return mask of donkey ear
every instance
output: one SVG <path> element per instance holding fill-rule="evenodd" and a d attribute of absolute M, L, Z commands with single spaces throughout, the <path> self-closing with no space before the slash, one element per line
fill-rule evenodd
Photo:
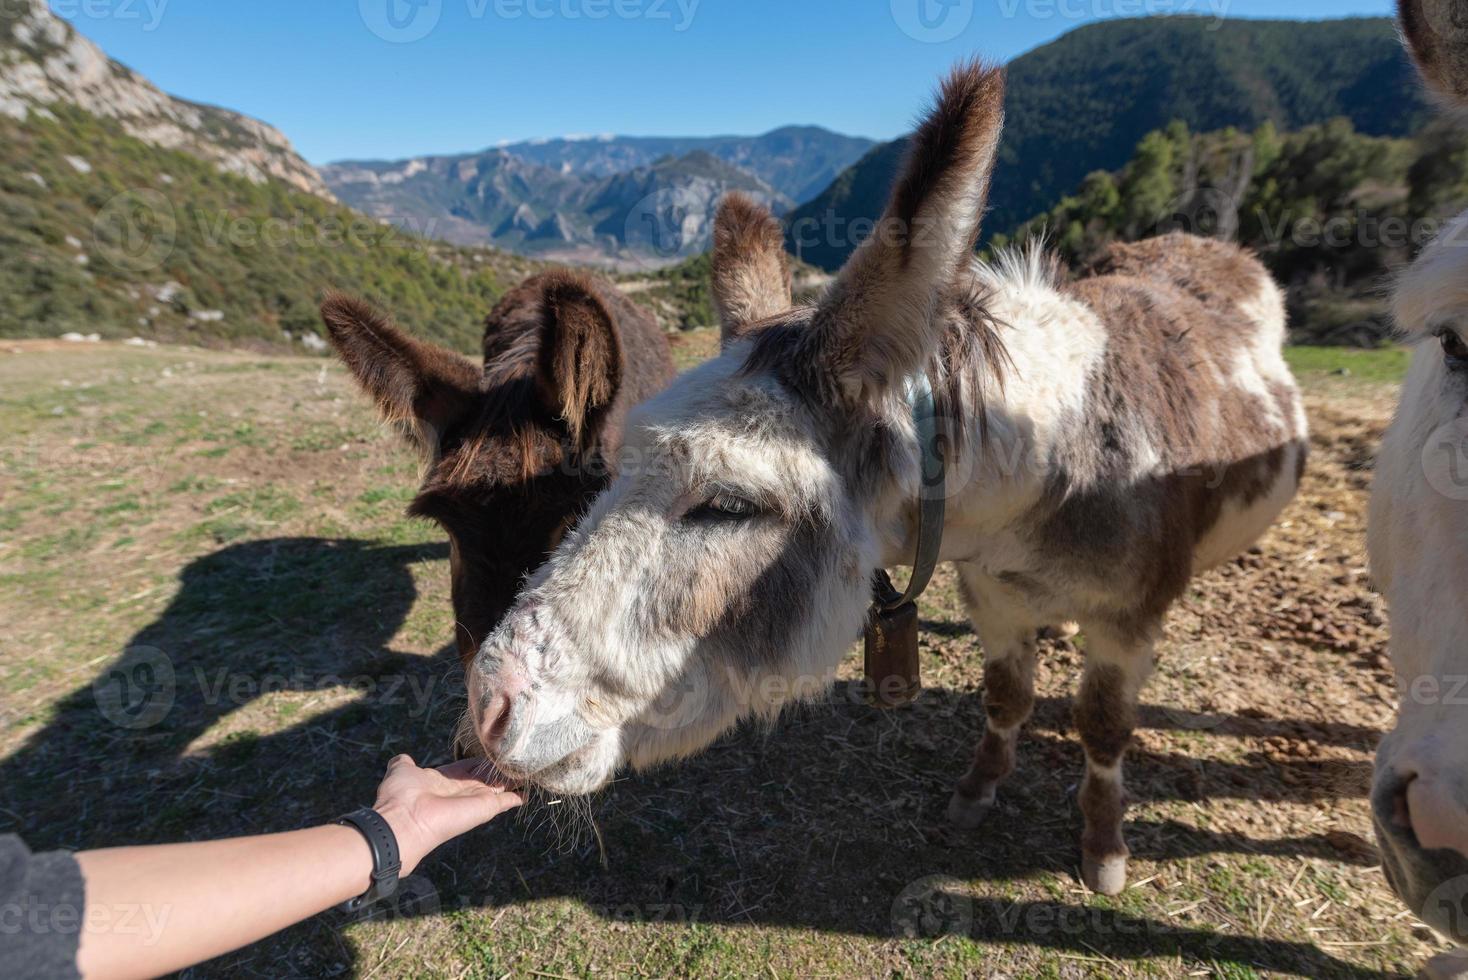
<path fill-rule="evenodd" d="M 1398 0 L 1399 20 L 1404 38 L 1425 81 L 1447 104 L 1460 108 L 1468 107 L 1468 6 L 1461 0 Z"/>
<path fill-rule="evenodd" d="M 621 345 L 611 312 L 592 287 L 577 276 L 568 274 L 550 277 L 544 286 L 540 354 L 537 379 L 542 399 L 566 424 L 573 443 L 585 447 L 595 440 L 601 419 L 620 389 L 623 363 Z"/>
<path fill-rule="evenodd" d="M 736 192 L 728 195 L 721 205 L 715 221 L 712 266 L 713 299 L 720 319 L 723 345 L 741 337 L 749 325 L 789 309 L 792 304 L 791 272 L 780 225 L 770 212 L 745 195 Z"/>
<path fill-rule="evenodd" d="M 433 454 L 445 429 L 471 409 L 479 397 L 480 369 L 470 360 L 438 346 L 417 341 L 394 327 L 388 318 L 360 300 L 332 292 L 322 304 L 321 315 L 337 353 L 364 390 L 373 398 L 386 421 L 400 424 L 421 450 Z"/>
<path fill-rule="evenodd" d="M 907 160 L 878 226 L 856 251 L 836 279 L 814 320 L 820 368 L 833 375 L 840 395 L 851 402 L 870 400 L 922 366 L 938 342 L 941 329 L 934 316 L 939 297 L 972 262 L 1003 120 L 1004 71 L 974 62 L 957 67 L 942 84 L 937 103 L 912 136 Z"/>

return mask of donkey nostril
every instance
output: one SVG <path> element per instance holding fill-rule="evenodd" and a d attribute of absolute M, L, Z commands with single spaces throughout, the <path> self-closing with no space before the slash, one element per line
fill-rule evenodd
<path fill-rule="evenodd" d="M 1415 776 L 1402 780 L 1394 790 L 1392 798 L 1392 821 L 1399 829 L 1412 830 L 1412 820 L 1408 794 L 1410 788 L 1416 777 Z"/>
<path fill-rule="evenodd" d="M 483 716 L 483 739 L 486 747 L 493 747 L 503 740 L 508 730 L 511 716 L 511 699 L 506 693 L 498 693 L 489 700 Z"/>

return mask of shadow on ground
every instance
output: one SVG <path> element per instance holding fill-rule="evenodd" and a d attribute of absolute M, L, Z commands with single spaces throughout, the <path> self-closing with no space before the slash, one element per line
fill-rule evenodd
<path fill-rule="evenodd" d="M 987 825 L 973 834 L 950 830 L 942 818 L 948 792 L 965 767 L 983 711 L 977 690 L 930 690 L 909 710 L 881 714 L 861 704 L 854 685 L 842 684 L 823 703 L 792 712 L 770 732 L 741 729 L 690 763 L 620 780 L 592 804 L 600 842 L 570 806 L 535 805 L 442 849 L 428 861 L 389 915 L 435 915 L 555 897 L 573 897 L 606 919 L 770 926 L 889 939 L 968 934 L 981 944 L 1025 945 L 1121 960 L 1171 954 L 1193 964 L 1226 960 L 1306 976 L 1374 976 L 1305 943 L 1221 935 L 1088 902 L 1077 890 L 1050 902 L 1004 897 L 1041 873 L 1073 874 L 1080 830 L 1069 791 L 1082 769 L 1082 753 L 1069 732 L 1068 704 L 1043 700 L 1021 751 L 1021 771 Z M 444 762 L 463 686 L 451 644 L 431 658 L 389 649 L 416 597 L 410 566 L 446 557 L 446 546 L 380 546 L 347 540 L 281 539 L 232 546 L 190 564 L 174 602 L 93 678 L 62 701 L 43 728 L 0 763 L 0 832 L 19 832 L 36 848 L 109 846 L 283 830 L 323 821 L 370 799 L 387 758 L 405 750 L 424 762 Z M 1304 800 L 1364 794 L 1369 767 L 1251 760 L 1233 764 L 1136 752 L 1129 759 L 1129 784 L 1138 799 L 1254 798 Z M 224 975 L 336 974 L 354 965 L 338 919 L 324 917 L 202 971 Z M 1164 862 L 1212 852 L 1343 858 L 1320 837 L 1264 841 L 1167 822 L 1132 822 L 1127 829 L 1137 857 Z M 1290 730 L 1291 721 L 1205 715 L 1148 707 L 1144 726 L 1230 735 Z M 297 700 L 266 717 L 268 690 L 320 691 L 328 710 Z M 1343 724 L 1325 734 L 1334 743 L 1369 750 L 1377 733 Z M 343 682 L 361 693 L 339 704 Z"/>

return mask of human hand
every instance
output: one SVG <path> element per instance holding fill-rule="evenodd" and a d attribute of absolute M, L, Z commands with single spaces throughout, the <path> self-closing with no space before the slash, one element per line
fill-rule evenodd
<path fill-rule="evenodd" d="M 521 795 L 503 786 L 483 781 L 487 767 L 484 759 L 465 760 L 437 769 L 420 769 L 408 755 L 399 755 L 390 761 L 385 779 L 379 787 L 375 809 L 389 824 L 398 840 L 403 876 L 408 876 L 427 854 L 440 845 L 487 822 L 524 802 Z"/>

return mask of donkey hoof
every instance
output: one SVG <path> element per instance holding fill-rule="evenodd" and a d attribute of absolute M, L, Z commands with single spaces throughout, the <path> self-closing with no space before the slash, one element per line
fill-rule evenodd
<path fill-rule="evenodd" d="M 1460 949 L 1439 955 L 1430 961 L 1419 975 L 1419 980 L 1463 980 L 1468 977 L 1468 949 Z"/>
<path fill-rule="evenodd" d="M 969 830 L 976 828 L 983 822 L 995 804 L 995 792 L 991 791 L 976 797 L 967 795 L 960 791 L 955 791 L 950 800 L 947 810 L 947 816 L 950 823 L 960 829 Z"/>
<path fill-rule="evenodd" d="M 1123 855 L 1114 855 L 1098 858 L 1083 854 L 1082 869 L 1082 879 L 1087 888 L 1100 895 L 1115 896 L 1125 890 L 1127 882 L 1127 857 Z"/>
<path fill-rule="evenodd" d="M 1067 641 L 1076 637 L 1080 632 L 1079 624 L 1070 621 L 1046 627 L 1040 630 L 1040 638 L 1053 641 Z"/>

